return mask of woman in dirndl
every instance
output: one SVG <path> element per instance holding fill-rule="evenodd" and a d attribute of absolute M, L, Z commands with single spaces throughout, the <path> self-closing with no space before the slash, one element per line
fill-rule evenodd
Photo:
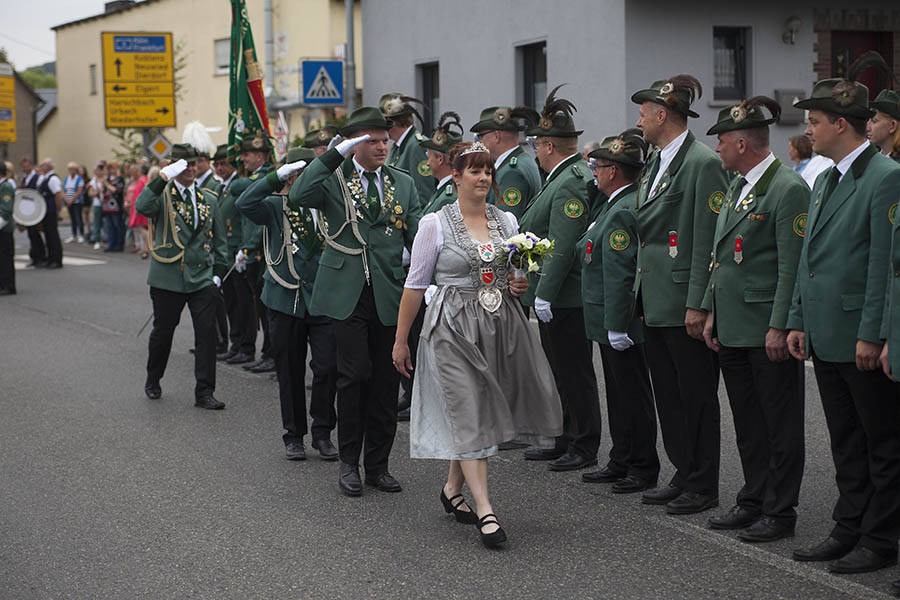
<path fill-rule="evenodd" d="M 487 458 L 498 453 L 501 443 L 516 440 L 546 445 L 562 432 L 562 409 L 549 364 L 517 298 L 525 293 L 529 284 L 523 273 L 512 274 L 501 249 L 504 241 L 519 232 L 515 216 L 485 202 L 491 188 L 496 192 L 494 163 L 486 147 L 479 143 L 459 145 L 452 160 L 452 174 L 458 190 L 458 201 L 422 218 L 413 244 L 410 268 L 400 306 L 393 356 L 394 367 L 407 378 L 413 367 L 408 344 L 409 330 L 429 286 L 434 282 L 418 349 L 412 399 L 410 431 L 410 457 L 450 460 L 449 473 L 439 496 L 445 510 L 462 523 L 477 524 L 483 544 L 492 548 L 508 539 L 491 507 L 487 479 Z M 467 484 L 475 502 L 474 513 L 461 494 L 463 483 Z"/>

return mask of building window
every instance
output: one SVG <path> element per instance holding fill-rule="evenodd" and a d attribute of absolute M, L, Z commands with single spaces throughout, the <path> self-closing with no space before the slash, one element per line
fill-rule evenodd
<path fill-rule="evenodd" d="M 215 64 L 214 75 L 228 75 L 230 66 L 230 38 L 225 38 L 214 41 L 214 50 Z"/>
<path fill-rule="evenodd" d="M 89 83 L 90 95 L 97 95 L 97 65 L 92 63 L 89 67 Z"/>
<path fill-rule="evenodd" d="M 747 81 L 748 65 L 748 56 L 747 47 L 750 36 L 750 29 L 737 27 L 713 27 L 714 45 L 714 100 L 739 100 L 747 97 L 748 89 Z"/>
<path fill-rule="evenodd" d="M 417 68 L 420 82 L 421 98 L 425 106 L 425 111 L 422 115 L 423 121 L 423 133 L 429 136 L 432 134 L 441 113 L 440 104 L 439 71 L 439 63 L 420 64 Z"/>
<path fill-rule="evenodd" d="M 523 105 L 539 110 L 543 106 L 547 92 L 547 75 L 546 42 L 540 42 L 520 47 L 522 74 L 521 80 L 523 85 L 522 95 Z"/>

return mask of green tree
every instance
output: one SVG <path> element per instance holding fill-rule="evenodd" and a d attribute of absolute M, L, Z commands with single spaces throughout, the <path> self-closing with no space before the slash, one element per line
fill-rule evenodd
<path fill-rule="evenodd" d="M 34 89 L 38 89 L 57 88 L 57 82 L 54 75 L 46 73 L 39 67 L 31 67 L 20 73 L 21 77 Z"/>

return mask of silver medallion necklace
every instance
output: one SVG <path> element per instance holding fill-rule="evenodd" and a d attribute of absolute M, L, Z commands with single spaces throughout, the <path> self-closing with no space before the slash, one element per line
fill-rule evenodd
<path fill-rule="evenodd" d="M 492 205 L 486 205 L 486 215 L 490 241 L 485 243 L 477 242 L 470 236 L 457 201 L 443 208 L 452 227 L 454 241 L 469 255 L 470 274 L 479 304 L 489 312 L 494 312 L 502 305 L 503 291 L 509 286 L 506 277 L 508 269 L 501 251 L 504 232 L 501 231 L 501 217 L 498 210 Z"/>

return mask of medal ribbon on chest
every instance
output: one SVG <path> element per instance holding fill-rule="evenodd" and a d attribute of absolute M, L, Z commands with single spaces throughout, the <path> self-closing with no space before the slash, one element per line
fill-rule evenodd
<path fill-rule="evenodd" d="M 587 242 L 584 261 L 585 263 L 590 264 L 592 260 L 592 249 L 593 245 L 591 240 L 588 240 Z"/>
<path fill-rule="evenodd" d="M 676 258 L 678 253 L 677 242 L 677 231 L 669 231 L 669 254 L 672 259 Z"/>
<path fill-rule="evenodd" d="M 739 264 L 743 261 L 742 244 L 743 236 L 738 234 L 735 238 L 734 259 L 735 263 Z"/>

